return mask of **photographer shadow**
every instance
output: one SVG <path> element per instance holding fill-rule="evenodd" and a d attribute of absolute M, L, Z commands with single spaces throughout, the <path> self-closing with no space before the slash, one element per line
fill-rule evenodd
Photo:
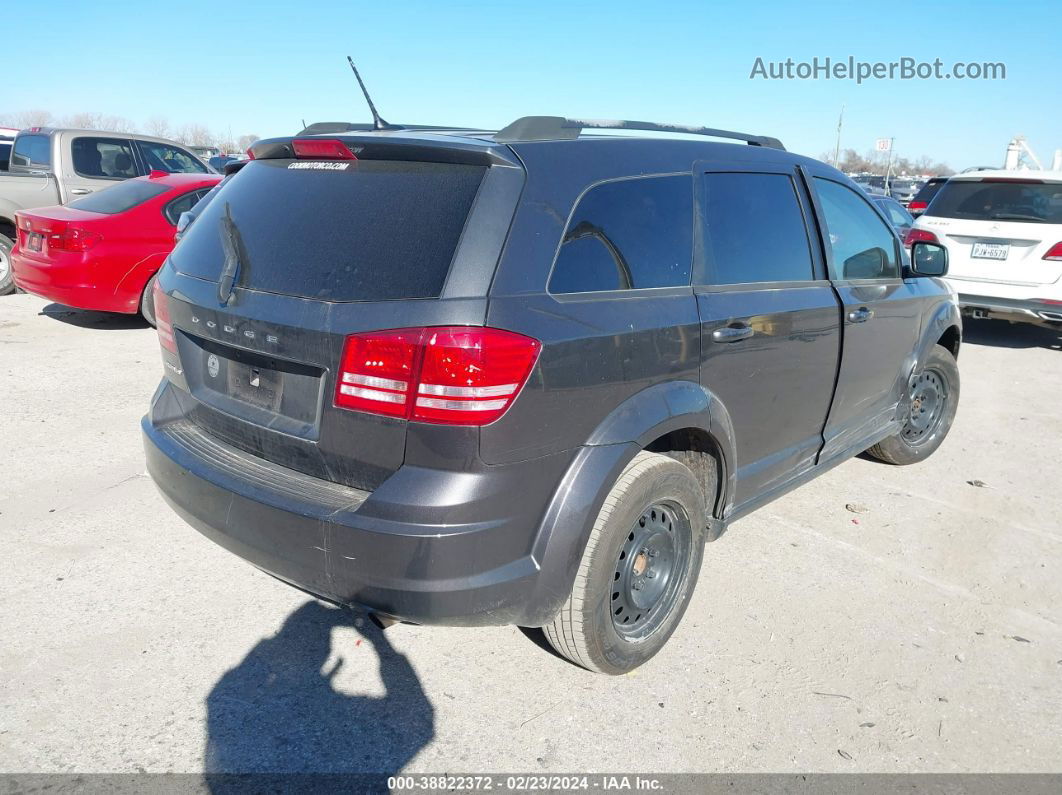
<path fill-rule="evenodd" d="M 212 791 L 245 789 L 234 774 L 259 774 L 282 779 L 292 774 L 375 774 L 359 777 L 363 789 L 379 789 L 372 782 L 383 786 L 388 775 L 399 772 L 434 736 L 434 710 L 407 658 L 392 647 L 383 632 L 367 620 L 354 622 L 352 613 L 311 600 L 289 616 L 275 636 L 260 641 L 237 666 L 225 673 L 208 695 L 205 769 Z M 385 692 L 383 696 L 348 695 L 333 688 L 334 677 L 344 665 L 367 658 L 362 649 L 349 656 L 339 657 L 327 671 L 322 669 L 331 655 L 333 628 L 351 627 L 374 648 Z"/>

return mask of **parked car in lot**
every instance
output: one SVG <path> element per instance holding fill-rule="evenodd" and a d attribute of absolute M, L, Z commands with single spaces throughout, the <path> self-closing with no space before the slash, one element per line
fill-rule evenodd
<path fill-rule="evenodd" d="M 210 158 L 222 155 L 222 150 L 216 146 L 193 145 L 188 147 L 199 158 L 204 161 L 208 161 Z"/>
<path fill-rule="evenodd" d="M 152 287 L 156 273 L 173 247 L 176 225 L 181 213 L 189 210 L 222 179 L 219 175 L 197 174 L 165 174 L 156 171 L 150 176 L 131 179 L 70 203 L 16 213 L 17 240 L 11 257 L 14 281 L 23 290 L 69 306 L 120 313 L 140 313 L 154 326 Z"/>
<path fill-rule="evenodd" d="M 851 180 L 823 163 L 787 153 L 775 138 L 667 125 L 527 117 L 496 133 L 406 128 L 258 141 L 249 160 L 204 204 L 158 277 L 156 304 L 165 377 L 142 424 L 149 471 L 169 504 L 204 535 L 281 579 L 333 602 L 363 606 L 386 621 L 540 626 L 559 653 L 587 669 L 615 674 L 630 670 L 657 653 L 689 604 L 706 543 L 732 522 L 861 451 L 897 465 L 922 461 L 940 445 L 952 422 L 959 394 L 960 316 L 945 283 L 946 251 L 929 243 L 915 244 L 909 265 L 893 227 Z M 597 126 L 724 136 L 749 144 L 580 134 Z"/>
<path fill-rule="evenodd" d="M 904 239 L 907 232 L 913 224 L 914 220 L 910 213 L 896 200 L 886 196 L 872 195 L 871 200 L 883 213 L 890 222 L 900 237 Z"/>
<path fill-rule="evenodd" d="M 8 170 L 11 150 L 15 135 L 17 135 L 18 130 L 13 128 L 0 127 L 0 172 L 4 172 Z"/>
<path fill-rule="evenodd" d="M 194 155 L 177 143 L 154 137 L 101 131 L 48 128 L 31 128 L 19 132 L 14 139 L 8 172 L 0 173 L 0 296 L 15 290 L 11 275 L 9 255 L 15 239 L 15 213 L 20 210 L 63 204 L 113 185 L 119 181 L 147 174 L 154 170 L 175 173 L 209 174 L 211 170 Z"/>
<path fill-rule="evenodd" d="M 885 177 L 876 175 L 857 175 L 851 178 L 859 186 L 870 195 L 887 195 Z"/>
<path fill-rule="evenodd" d="M 905 206 L 914 198 L 921 186 L 918 182 L 908 179 L 902 179 L 898 178 L 888 182 L 888 195 L 900 203 Z"/>
<path fill-rule="evenodd" d="M 951 264 L 948 279 L 957 291 L 962 309 L 966 314 L 1040 324 L 1062 324 L 1062 172 L 982 170 L 955 175 L 944 184 L 908 234 L 907 242 L 929 241 L 947 248 Z"/>
<path fill-rule="evenodd" d="M 924 212 L 929 203 L 944 184 L 948 181 L 948 177 L 933 177 L 926 181 L 909 202 L 906 209 L 916 218 Z"/>
<path fill-rule="evenodd" d="M 218 155 L 209 158 L 208 164 L 215 172 L 222 173 L 226 165 L 231 162 L 236 162 L 238 158 L 228 155 Z"/>

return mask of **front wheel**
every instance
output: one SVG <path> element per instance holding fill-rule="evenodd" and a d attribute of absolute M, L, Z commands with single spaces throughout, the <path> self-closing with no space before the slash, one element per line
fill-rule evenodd
<path fill-rule="evenodd" d="M 588 670 L 616 675 L 628 672 L 652 658 L 673 634 L 691 599 L 702 560 L 705 537 L 705 494 L 690 469 L 666 455 L 642 452 L 633 459 L 610 491 L 592 530 L 578 570 L 572 592 L 553 621 L 543 628 L 548 641 L 563 656 Z"/>
<path fill-rule="evenodd" d="M 903 425 L 898 433 L 880 442 L 867 450 L 867 454 L 887 463 L 903 465 L 919 462 L 931 455 L 942 443 L 950 430 L 957 408 L 960 390 L 959 372 L 955 358 L 949 350 L 939 345 L 935 345 L 921 371 L 913 376 Z"/>
<path fill-rule="evenodd" d="M 11 252 L 14 246 L 13 242 L 6 234 L 0 233 L 0 295 L 4 295 L 15 292 L 15 287 L 11 262 Z"/>

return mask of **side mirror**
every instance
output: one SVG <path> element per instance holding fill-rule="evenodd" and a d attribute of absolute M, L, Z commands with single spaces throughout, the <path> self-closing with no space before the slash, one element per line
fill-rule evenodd
<path fill-rule="evenodd" d="M 195 215 L 189 211 L 185 211 L 180 214 L 176 227 L 175 241 L 179 241 L 185 232 L 195 219 Z"/>
<path fill-rule="evenodd" d="M 911 255 L 911 271 L 918 276 L 937 277 L 946 275 L 948 268 L 948 252 L 943 246 L 926 241 L 917 241 L 912 244 Z"/>

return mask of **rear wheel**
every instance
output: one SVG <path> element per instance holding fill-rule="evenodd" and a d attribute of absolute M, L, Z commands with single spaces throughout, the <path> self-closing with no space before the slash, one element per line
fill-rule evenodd
<path fill-rule="evenodd" d="M 13 278 L 10 253 L 14 246 L 12 238 L 8 236 L 8 230 L 5 226 L 0 233 L 0 295 L 4 295 L 15 292 L 15 286 Z"/>
<path fill-rule="evenodd" d="M 638 667 L 657 653 L 672 635 L 689 603 L 701 564 L 705 539 L 705 494 L 690 469 L 666 455 L 643 452 L 636 456 L 613 486 L 592 529 L 570 596 L 552 622 L 544 627 L 547 639 L 559 653 L 576 664 L 598 673 L 621 674 Z"/>
<path fill-rule="evenodd" d="M 935 345 L 921 371 L 914 376 L 911 382 L 907 411 L 903 425 L 898 433 L 871 447 L 867 452 L 878 460 L 897 465 L 906 465 L 924 460 L 940 446 L 950 430 L 957 409 L 960 387 L 959 373 L 955 359 L 951 352 L 942 346 Z"/>
<path fill-rule="evenodd" d="M 155 284 L 157 280 L 157 274 L 154 274 L 148 281 L 143 291 L 140 302 L 140 313 L 148 324 L 155 328 L 156 325 L 156 317 L 153 297 Z"/>

